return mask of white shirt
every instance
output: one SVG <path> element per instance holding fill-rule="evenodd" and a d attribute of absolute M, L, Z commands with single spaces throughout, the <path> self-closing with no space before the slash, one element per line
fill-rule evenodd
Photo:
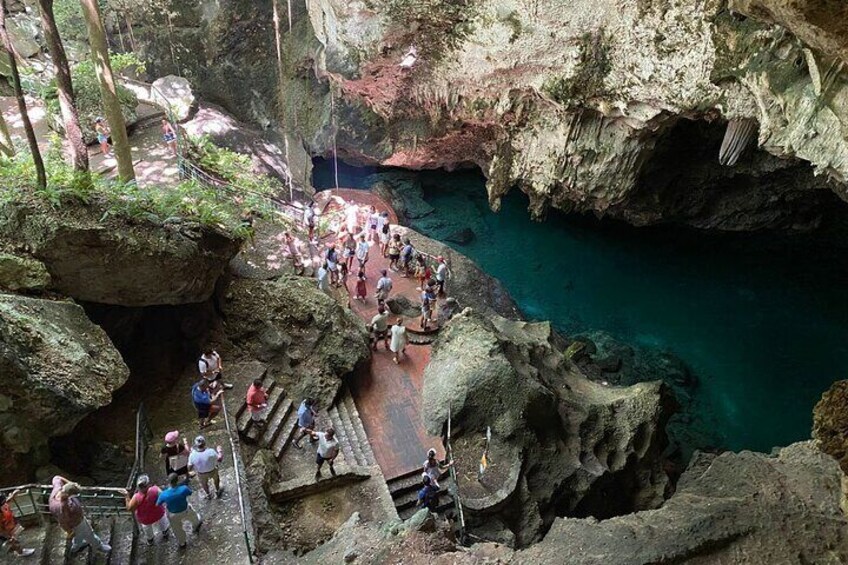
<path fill-rule="evenodd" d="M 317 451 L 320 456 L 325 459 L 333 459 L 339 454 L 339 446 L 338 441 L 335 436 L 331 439 L 327 439 L 325 432 L 319 432 L 316 434 L 318 437 L 318 447 Z"/>
<path fill-rule="evenodd" d="M 360 241 L 357 245 L 356 251 L 356 255 L 359 260 L 363 260 L 367 257 L 369 250 L 369 246 L 368 242 Z"/>
<path fill-rule="evenodd" d="M 321 267 L 318 271 L 317 275 L 318 281 L 318 288 L 326 292 L 330 290 L 329 281 L 329 271 Z"/>
<path fill-rule="evenodd" d="M 311 206 L 307 206 L 304 211 L 304 221 L 307 225 L 311 225 L 314 221 L 315 214 L 314 210 Z"/>
<path fill-rule="evenodd" d="M 208 446 L 203 452 L 192 449 L 189 459 L 189 463 L 198 473 L 207 473 L 213 471 L 218 465 L 218 455 L 216 450 Z"/>
<path fill-rule="evenodd" d="M 437 281 L 444 281 L 446 277 L 447 269 L 446 263 L 441 262 L 437 268 L 436 277 Z"/>
<path fill-rule="evenodd" d="M 358 206 L 354 205 L 350 205 L 346 212 L 346 217 L 348 230 L 352 233 L 355 231 L 358 219 Z"/>
<path fill-rule="evenodd" d="M 210 355 L 203 354 L 198 362 L 199 373 L 204 374 L 206 373 L 211 370 L 212 374 L 219 372 L 221 366 L 220 362 L 221 360 L 219 354 L 215 351 Z"/>
<path fill-rule="evenodd" d="M 391 291 L 393 286 L 392 280 L 388 277 L 381 277 L 378 281 L 376 288 L 377 291 L 384 291 L 387 293 Z"/>
<path fill-rule="evenodd" d="M 391 337 L 390 348 L 395 354 L 403 350 L 408 344 L 408 337 L 406 329 L 404 326 L 394 325 L 391 330 Z"/>

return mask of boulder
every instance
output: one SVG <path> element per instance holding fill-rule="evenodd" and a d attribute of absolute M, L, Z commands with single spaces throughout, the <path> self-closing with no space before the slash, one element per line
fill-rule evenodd
<path fill-rule="evenodd" d="M 187 79 L 173 75 L 169 75 L 158 79 L 153 82 L 151 88 L 151 102 L 169 112 L 176 121 L 180 122 L 187 119 L 190 115 L 196 101 L 191 85 Z"/>
<path fill-rule="evenodd" d="M 51 288 L 77 300 L 123 306 L 170 305 L 203 302 L 211 296 L 218 279 L 240 246 L 238 241 L 223 233 L 192 223 L 171 224 L 165 229 L 149 221 L 133 222 L 105 215 L 105 210 L 94 204 L 87 206 L 67 204 L 57 211 L 40 202 L 11 202 L 0 206 L 0 241 L 28 249 L 34 257 L 45 264 L 52 278 Z"/>
<path fill-rule="evenodd" d="M 30 469 L 46 462 L 46 443 L 48 438 L 70 433 L 81 419 L 89 413 L 110 403 L 113 392 L 125 383 L 129 375 L 129 370 L 103 330 L 89 321 L 81 307 L 71 302 L 51 301 L 0 293 L 0 399 L 0 418 L 3 434 L 0 441 L 9 457 L 4 458 L 0 473 L 6 479 L 26 479 Z M 14 468 L 16 459 L 20 465 Z"/>
<path fill-rule="evenodd" d="M 629 387 L 608 387 L 587 380 L 563 354 L 564 344 L 548 323 L 526 323 L 493 316 L 486 318 L 467 309 L 446 323 L 436 340 L 424 376 L 422 414 L 429 434 L 438 435 L 444 430 L 450 408 L 455 435 L 452 439 L 457 460 L 477 460 L 480 447 L 473 447 L 473 438 L 481 437 L 489 427 L 503 455 L 500 475 L 488 478 L 488 497 L 481 493 L 480 500 L 492 500 L 492 508 L 475 507 L 475 512 L 494 516 L 512 527 L 517 545 L 524 546 L 540 538 L 556 514 L 607 517 L 657 506 L 662 502 L 668 481 L 662 468 L 662 453 L 667 444 L 664 428 L 675 406 L 667 387 L 658 382 L 642 383 Z M 478 491 L 477 480 L 460 479 L 459 490 Z"/>
<path fill-rule="evenodd" d="M 716 565 L 746 563 L 804 563 L 835 564 L 848 562 L 848 538 L 844 535 L 848 522 L 839 505 L 840 470 L 834 461 L 817 450 L 810 441 L 782 448 L 775 457 L 748 452 L 717 455 L 698 454 L 679 481 L 677 492 L 660 509 L 599 521 L 592 519 L 557 519 L 543 542 L 515 554 L 511 562 L 518 564 L 553 563 L 624 565 L 645 565 L 653 563 L 708 563 Z"/>
<path fill-rule="evenodd" d="M 821 399 L 814 408 L 813 417 L 813 436 L 821 450 L 835 459 L 839 464 L 844 474 L 848 474 L 848 380 L 843 380 L 835 383 L 823 394 Z"/>
<path fill-rule="evenodd" d="M 33 259 L 0 252 L 0 288 L 12 291 L 42 290 L 51 284 L 51 277 L 44 264 L 39 261 Z"/>
<path fill-rule="evenodd" d="M 291 276 L 283 276 L 277 281 L 267 281 L 240 279 L 233 282 L 227 291 L 223 308 L 227 335 L 242 352 L 267 364 L 271 375 L 281 383 L 290 397 L 314 396 L 324 407 L 333 400 L 341 383 L 341 378 L 370 356 L 367 333 L 361 320 L 329 296 L 318 290 L 314 280 Z"/>
<path fill-rule="evenodd" d="M 41 30 L 39 19 L 37 15 L 22 14 L 9 18 L 7 23 L 9 36 L 15 51 L 22 57 L 27 59 L 33 57 L 41 52 L 41 48 L 36 40 Z"/>

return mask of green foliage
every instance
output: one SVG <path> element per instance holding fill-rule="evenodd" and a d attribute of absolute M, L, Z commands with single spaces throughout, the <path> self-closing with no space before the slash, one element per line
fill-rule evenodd
<path fill-rule="evenodd" d="M 601 96 L 605 94 L 604 80 L 611 69 L 609 54 L 609 42 L 604 31 L 602 30 L 596 33 L 587 33 L 582 36 L 579 47 L 579 58 L 575 73 L 568 77 L 557 77 L 549 79 L 542 85 L 542 91 L 559 103 L 570 106 L 582 104 L 594 97 Z"/>
<path fill-rule="evenodd" d="M 79 0 L 55 0 L 53 9 L 57 27 L 63 40 L 70 39 L 80 41 L 87 41 L 87 29 L 80 5 Z"/>

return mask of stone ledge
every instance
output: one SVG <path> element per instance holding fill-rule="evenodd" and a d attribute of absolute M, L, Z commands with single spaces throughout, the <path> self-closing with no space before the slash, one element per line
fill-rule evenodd
<path fill-rule="evenodd" d="M 276 503 L 284 502 L 327 491 L 355 482 L 367 480 L 372 476 L 369 467 L 355 466 L 342 466 L 335 477 L 329 477 L 316 481 L 313 476 L 301 477 L 287 481 L 276 483 L 267 490 L 268 497 Z"/>

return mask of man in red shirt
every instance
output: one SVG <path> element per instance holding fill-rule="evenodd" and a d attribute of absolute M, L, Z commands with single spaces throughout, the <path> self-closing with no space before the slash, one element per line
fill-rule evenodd
<path fill-rule="evenodd" d="M 267 409 L 268 396 L 267 391 L 263 388 L 261 379 L 255 379 L 249 389 L 247 393 L 246 403 L 252 420 L 256 425 L 264 426 Z"/>
<path fill-rule="evenodd" d="M 20 557 L 27 557 L 34 554 L 35 550 L 31 548 L 23 548 L 17 539 L 17 535 L 19 527 L 10 506 L 10 504 L 20 492 L 16 490 L 7 496 L 0 492 L 0 545 L 6 547 L 8 552 Z"/>

